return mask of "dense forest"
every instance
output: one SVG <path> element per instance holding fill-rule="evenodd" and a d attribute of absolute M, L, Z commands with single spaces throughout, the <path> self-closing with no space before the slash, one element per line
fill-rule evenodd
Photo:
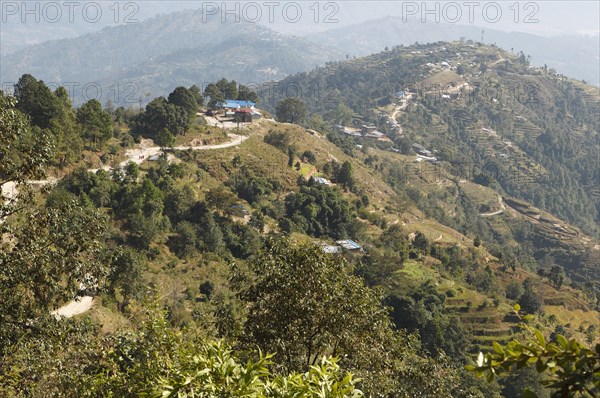
<path fill-rule="evenodd" d="M 399 48 L 371 57 L 335 64 L 293 78 L 304 94 L 285 100 L 222 78 L 204 88 L 178 86 L 169 96 L 152 99 L 142 111 L 91 100 L 74 109 L 64 88 L 52 89 L 27 73 L 19 79 L 13 97 L 0 92 L 0 235 L 0 390 L 8 397 L 198 396 L 203 397 L 497 397 L 595 397 L 600 387 L 598 256 L 591 248 L 597 241 L 597 204 L 586 186 L 598 180 L 598 164 L 592 160 L 598 138 L 597 103 L 580 92 L 588 88 L 536 69 L 538 82 L 548 91 L 541 104 L 496 108 L 485 94 L 487 80 L 499 75 L 506 82 L 533 74 L 522 58 L 498 64 L 498 57 L 509 57 L 495 48 L 446 43 L 448 53 L 423 55 L 440 45 Z M 503 133 L 548 174 L 534 184 L 514 184 L 492 167 L 479 146 L 490 143 L 467 136 L 484 128 Z M 481 84 L 455 102 L 428 98 L 426 63 L 446 62 L 456 45 L 479 61 L 456 76 L 471 76 Z M 276 115 L 230 130 L 210 124 L 198 113 L 217 108 L 224 99 L 257 100 Z M 334 124 L 357 125 L 374 122 L 391 140 L 373 141 L 336 132 Z M 414 95 L 397 114 L 403 133 L 382 122 L 382 113 L 406 87 Z M 414 166 L 413 142 L 434 149 L 441 162 Z M 92 308 L 73 317 L 57 315 L 60 308 L 93 297 Z M 330 88 L 335 101 L 310 98 L 311 85 Z M 514 131 L 525 118 L 539 134 L 534 140 Z M 558 222 L 565 227 L 562 235 L 547 229 Z M 242 136 L 228 147 L 209 146 Z M 504 212 L 495 214 L 499 194 Z"/>

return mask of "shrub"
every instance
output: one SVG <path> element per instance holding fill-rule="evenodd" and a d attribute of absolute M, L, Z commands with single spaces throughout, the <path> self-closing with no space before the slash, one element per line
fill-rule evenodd
<path fill-rule="evenodd" d="M 506 286 L 505 291 L 505 297 L 511 300 L 517 300 L 520 298 L 524 291 L 523 287 L 517 282 L 511 282 Z"/>

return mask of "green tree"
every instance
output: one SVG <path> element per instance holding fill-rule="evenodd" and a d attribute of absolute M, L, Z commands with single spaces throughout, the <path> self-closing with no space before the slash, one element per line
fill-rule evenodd
<path fill-rule="evenodd" d="M 378 344 L 380 337 L 376 328 L 389 328 L 387 312 L 380 304 L 380 297 L 373 291 L 365 286 L 362 280 L 351 275 L 347 264 L 342 258 L 324 254 L 318 245 L 297 245 L 287 240 L 269 242 L 269 246 L 249 262 L 250 276 L 237 271 L 233 281 L 239 292 L 239 297 L 250 305 L 245 326 L 247 342 L 277 353 L 274 357 L 277 363 L 288 371 L 306 371 L 325 355 L 357 357 L 363 355 L 361 351 Z"/>
<path fill-rule="evenodd" d="M 308 150 L 307 150 L 302 153 L 301 158 L 309 163 L 314 165 L 316 162 L 316 157 L 315 155 L 312 151 Z"/>
<path fill-rule="evenodd" d="M 163 230 L 160 220 L 155 217 L 147 217 L 142 214 L 133 214 L 128 218 L 129 239 L 131 244 L 136 248 L 142 250 L 147 250 L 150 246 L 151 243 L 157 240 Z"/>
<path fill-rule="evenodd" d="M 184 332 L 171 328 L 164 314 L 158 314 L 156 310 L 148 309 L 149 315 L 142 317 L 136 316 L 135 321 L 140 327 L 105 338 L 100 345 L 91 345 L 93 350 L 87 350 L 81 361 L 82 366 L 68 367 L 62 372 L 63 386 L 58 392 L 67 396 L 90 397 L 116 396 L 123 397 L 141 396 L 146 397 L 245 397 L 249 398 L 316 397 L 326 396 L 332 398 L 359 398 L 365 396 L 355 387 L 356 381 L 351 374 L 343 371 L 333 358 L 320 358 L 317 364 L 305 373 L 293 373 L 275 376 L 269 371 L 272 355 L 258 351 L 253 359 L 241 361 L 225 342 L 206 340 L 192 330 Z"/>
<path fill-rule="evenodd" d="M 190 221 L 188 217 L 190 211 L 192 207 L 196 202 L 196 194 L 190 185 L 186 185 L 181 188 L 175 187 L 170 188 L 164 195 L 164 212 L 169 218 L 172 224 L 175 225 L 180 221 L 186 219 Z"/>
<path fill-rule="evenodd" d="M 265 224 L 264 215 L 259 211 L 254 211 L 252 214 L 248 223 L 248 225 L 252 227 L 262 234 L 264 230 Z"/>
<path fill-rule="evenodd" d="M 385 250 L 389 250 L 390 251 L 399 257 L 401 261 L 405 261 L 408 257 L 408 237 L 403 231 L 401 226 L 395 224 L 390 227 L 382 233 L 379 239 L 379 242 Z"/>
<path fill-rule="evenodd" d="M 564 276 L 564 271 L 562 267 L 558 265 L 553 265 L 548 273 L 548 278 L 552 284 L 556 289 L 560 289 L 564 282 L 565 274 Z"/>
<path fill-rule="evenodd" d="M 204 96 L 210 98 L 206 106 L 210 109 L 214 109 L 218 108 L 219 104 L 225 101 L 225 95 L 221 91 L 217 85 L 213 83 L 211 83 L 206 86 L 204 93 Z"/>
<path fill-rule="evenodd" d="M 267 134 L 265 135 L 264 140 L 267 143 L 283 151 L 288 151 L 291 140 L 289 133 L 285 131 L 269 130 Z"/>
<path fill-rule="evenodd" d="M 170 103 L 163 97 L 158 97 L 151 101 L 146 107 L 144 112 L 139 114 L 132 123 L 132 134 L 139 135 L 150 138 L 155 139 L 162 130 L 167 129 L 172 135 L 184 135 L 189 127 L 189 119 L 187 111 L 182 107 Z"/>
<path fill-rule="evenodd" d="M 489 381 L 493 380 L 497 375 L 511 373 L 516 369 L 534 366 L 538 373 L 542 374 L 543 380 L 540 382 L 550 390 L 552 398 L 593 397 L 600 393 L 600 344 L 596 344 L 595 348 L 591 349 L 574 339 L 569 340 L 561 335 L 556 335 L 556 342 L 547 342 L 541 331 L 530 327 L 522 322 L 521 326 L 532 335 L 524 343 L 514 339 L 504 347 L 493 341 L 494 351 L 486 354 L 480 353 L 475 366 L 468 366 L 467 369 L 486 376 Z M 527 388 L 522 396 L 529 398 L 537 398 L 538 394 Z M 518 315 L 520 307 L 515 304 L 515 311 Z M 533 316 L 529 315 L 524 318 L 525 321 Z"/>
<path fill-rule="evenodd" d="M 353 176 L 353 172 L 352 165 L 349 161 L 344 161 L 344 162 L 336 173 L 335 176 L 336 181 L 347 189 L 352 190 L 355 185 L 355 181 Z"/>
<path fill-rule="evenodd" d="M 526 313 L 533 314 L 539 312 L 543 306 L 543 302 L 542 298 L 535 287 L 531 286 L 524 286 L 524 292 L 519 299 L 519 304 L 523 309 Z"/>
<path fill-rule="evenodd" d="M 331 398 L 361 398 L 365 395 L 355 387 L 356 382 L 351 374 L 342 372 L 335 360 L 323 358 L 316 364 L 310 367 L 306 373 L 294 373 L 274 377 L 268 371 L 271 355 L 260 354 L 257 360 L 242 364 L 224 344 L 206 344 L 199 347 L 198 352 L 192 359 L 177 364 L 177 370 L 168 378 L 161 380 L 162 384 L 150 397 L 178 397 L 183 398 L 193 396 L 202 397 L 217 396 L 269 398 L 288 397 L 300 397 L 315 398 L 325 396 Z"/>
<path fill-rule="evenodd" d="M 427 238 L 424 234 L 419 231 L 416 234 L 414 239 L 412 243 L 413 247 L 422 252 L 426 254 L 429 253 L 430 244 Z"/>
<path fill-rule="evenodd" d="M 215 288 L 213 283 L 210 281 L 206 281 L 199 285 L 199 291 L 200 293 L 205 295 L 208 300 L 210 300 Z"/>
<path fill-rule="evenodd" d="M 109 277 L 109 290 L 115 298 L 118 291 L 121 298 L 119 305 L 120 310 L 124 311 L 132 299 L 139 299 L 144 288 L 143 275 L 146 265 L 142 254 L 130 248 L 124 248 L 115 251 L 111 263 L 112 267 L 112 271 Z"/>
<path fill-rule="evenodd" d="M 223 214 L 228 210 L 230 206 L 234 205 L 236 201 L 235 195 L 229 190 L 222 186 L 218 186 L 220 187 L 213 188 L 207 192 L 206 197 L 207 202 L 216 209 Z"/>
<path fill-rule="evenodd" d="M 112 119 L 110 115 L 102 109 L 100 102 L 96 99 L 92 99 L 82 105 L 77 111 L 77 119 L 82 129 L 82 137 L 95 146 L 103 144 L 113 136 Z"/>
<path fill-rule="evenodd" d="M 230 81 L 224 78 L 216 82 L 216 85 L 219 89 L 225 99 L 236 99 L 238 96 L 238 85 L 234 80 Z"/>
<path fill-rule="evenodd" d="M 127 219 L 127 225 L 129 229 L 129 238 L 131 243 L 138 249 L 148 249 L 150 244 L 166 233 L 170 227 L 169 219 L 163 215 L 164 203 L 164 196 L 160 189 L 154 184 L 150 178 L 145 178 L 140 184 L 132 185 L 128 184 L 124 185 L 114 196 L 118 210 L 117 215 Z"/>
<path fill-rule="evenodd" d="M 344 238 L 348 236 L 353 218 L 352 212 L 350 204 L 339 189 L 333 189 L 329 187 L 321 185 L 315 186 L 302 186 L 299 192 L 290 194 L 286 197 L 285 202 L 286 215 L 289 220 L 293 221 L 297 228 L 312 236 L 330 236 L 336 238 Z"/>
<path fill-rule="evenodd" d="M 283 122 L 298 124 L 302 123 L 306 117 L 307 109 L 306 111 L 306 106 L 302 100 L 298 98 L 286 98 L 278 103 L 276 107 L 276 116 L 278 121 Z"/>
<path fill-rule="evenodd" d="M 189 118 L 193 118 L 198 110 L 198 104 L 195 95 L 188 89 L 182 86 L 176 88 L 169 94 L 168 98 L 168 102 L 173 105 L 181 107 L 186 110 Z"/>
<path fill-rule="evenodd" d="M 436 290 L 432 282 L 426 282 L 406 296 L 401 296 L 393 294 L 386 298 L 385 303 L 392 308 L 391 317 L 397 328 L 403 328 L 410 332 L 418 332 L 424 347 L 430 354 L 437 355 L 444 351 L 455 362 L 461 362 L 464 358 L 464 353 L 468 351 L 469 343 L 468 332 L 463 328 L 459 318 L 455 316 L 448 316 L 445 304 L 445 296 Z"/>
<path fill-rule="evenodd" d="M 205 252 L 214 252 L 218 253 L 222 250 L 224 245 L 223 240 L 224 240 L 223 233 L 219 225 L 215 220 L 215 218 L 209 209 L 206 202 L 198 201 L 191 208 L 187 220 L 196 225 L 202 227 L 197 228 L 198 245 L 201 250 Z"/>
<path fill-rule="evenodd" d="M 36 80 L 32 75 L 26 74 L 22 76 L 14 87 L 14 94 L 17 100 L 17 108 L 30 117 L 33 125 L 44 129 L 51 127 L 51 120 L 59 115 L 59 106 L 52 92 L 42 80 Z"/>
<path fill-rule="evenodd" d="M 31 203 L 27 207 L 19 212 L 20 224 L 10 226 L 10 239 L 4 239 L 0 245 L 0 322 L 3 326 L 0 330 L 0 358 L 6 349 L 33 328 L 35 329 L 38 321 L 43 322 L 43 318 L 49 316 L 49 311 L 80 295 L 81 284 L 90 287 L 97 284 L 102 284 L 108 272 L 104 242 L 107 237 L 107 221 L 105 216 L 89 208 L 83 208 L 74 203 L 62 204 L 57 207 L 41 208 Z"/>
<path fill-rule="evenodd" d="M 0 90 L 0 188 L 7 184 L 21 183 L 25 180 L 43 176 L 44 167 L 49 164 L 53 156 L 52 136 L 46 131 L 38 129 L 34 132 L 29 124 L 26 116 L 16 108 L 16 99 L 6 96 Z M 0 203 L 0 218 L 15 211 L 15 197 L 3 197 Z"/>
<path fill-rule="evenodd" d="M 204 105 L 204 98 L 200 90 L 200 88 L 196 85 L 192 85 L 189 89 L 189 91 L 193 96 L 198 106 L 200 106 Z"/>
<path fill-rule="evenodd" d="M 331 112 L 330 117 L 332 120 L 341 125 L 347 124 L 351 122 L 354 116 L 354 111 L 347 106 L 343 103 L 339 103 L 335 109 Z"/>
<path fill-rule="evenodd" d="M 175 138 L 168 129 L 164 128 L 157 133 L 156 139 L 156 143 L 160 146 L 164 148 L 172 147 L 173 146 L 175 142 Z"/>
<path fill-rule="evenodd" d="M 60 87 L 55 91 L 58 114 L 50 120 L 50 128 L 54 137 L 55 149 L 55 162 L 60 168 L 80 160 L 83 148 L 83 141 L 78 131 L 77 119 L 66 89 L 64 87 Z"/>
<path fill-rule="evenodd" d="M 140 166 L 136 163 L 131 161 L 127 163 L 123 169 L 124 173 L 124 181 L 125 181 L 129 183 L 133 183 L 137 182 L 140 175 Z"/>
<path fill-rule="evenodd" d="M 542 376 L 534 368 L 526 367 L 521 369 L 517 369 L 499 381 L 502 386 L 502 394 L 504 398 L 523 398 L 523 392 L 529 390 L 535 393 L 538 398 L 550 398 L 550 393 L 541 383 Z"/>
<path fill-rule="evenodd" d="M 191 223 L 187 221 L 179 222 L 173 231 L 178 235 L 170 240 L 170 245 L 177 256 L 181 258 L 191 255 L 195 252 L 198 239 L 195 226 Z"/>
<path fill-rule="evenodd" d="M 287 153 L 288 157 L 288 167 L 293 167 L 295 160 L 295 153 L 292 147 L 288 147 Z"/>
<path fill-rule="evenodd" d="M 517 300 L 521 297 L 524 292 L 524 290 L 521 284 L 515 281 L 513 281 L 508 284 L 505 289 L 505 295 L 508 299 L 513 300 Z"/>
<path fill-rule="evenodd" d="M 379 292 L 366 287 L 361 279 L 352 275 L 349 265 L 342 257 L 323 253 L 321 246 L 312 244 L 298 245 L 284 238 L 280 241 L 269 241 L 264 249 L 248 262 L 249 270 L 234 268 L 232 283 L 238 290 L 238 296 L 249 306 L 242 339 L 249 347 L 258 346 L 277 353 L 273 356 L 277 369 L 286 373 L 292 370 L 307 371 L 326 355 L 338 356 L 341 369 L 352 371 L 361 379 L 359 386 L 366 396 L 391 396 L 401 398 L 454 396 L 453 390 L 460 387 L 459 377 L 445 359 L 430 359 L 421 351 L 418 336 L 391 329 L 387 310 L 382 306 Z"/>
<path fill-rule="evenodd" d="M 250 101 L 255 103 L 259 103 L 259 98 L 256 92 L 252 91 L 248 86 L 240 84 L 238 88 L 238 94 L 237 99 L 240 100 Z"/>
<path fill-rule="evenodd" d="M 270 194 L 275 189 L 274 184 L 265 178 L 254 174 L 250 170 L 244 167 L 238 173 L 233 176 L 228 183 L 235 191 L 239 197 L 247 201 L 252 204 L 258 201 L 266 195 Z"/>

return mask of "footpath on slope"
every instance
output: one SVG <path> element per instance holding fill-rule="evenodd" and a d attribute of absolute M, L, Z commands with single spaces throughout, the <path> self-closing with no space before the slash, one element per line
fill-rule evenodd
<path fill-rule="evenodd" d="M 498 198 L 501 209 L 496 211 L 484 213 L 480 213 L 480 216 L 483 217 L 488 217 L 500 214 L 504 212 L 506 208 L 503 201 L 501 196 L 498 197 Z"/>
<path fill-rule="evenodd" d="M 156 146 L 145 146 L 151 140 L 147 140 L 141 142 L 140 147 L 127 150 L 126 155 L 127 159 L 119 164 L 119 168 L 123 168 L 131 162 L 140 164 L 152 157 L 163 153 L 163 148 Z M 69 318 L 87 311 L 92 307 L 94 300 L 93 296 L 82 296 L 75 299 L 54 311 L 50 313 L 58 318 L 62 317 Z M 224 143 L 211 145 L 189 146 L 177 146 L 170 149 L 175 150 L 211 150 L 228 148 L 241 144 L 250 137 L 237 134 L 227 133 L 230 140 Z M 2 185 L 1 189 L 2 197 L 14 202 L 18 196 L 18 185 L 12 181 Z M 58 179 L 48 179 L 44 180 L 34 180 L 25 182 L 28 184 L 40 185 L 42 186 L 58 182 Z M 101 169 L 109 171 L 111 166 L 104 166 L 99 169 L 89 169 L 90 172 L 96 172 Z"/>

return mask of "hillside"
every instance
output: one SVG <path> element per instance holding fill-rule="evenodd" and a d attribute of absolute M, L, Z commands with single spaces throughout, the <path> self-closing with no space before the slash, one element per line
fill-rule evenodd
<path fill-rule="evenodd" d="M 539 68 L 529 67 L 525 60 L 492 47 L 457 42 L 401 48 L 350 61 L 331 64 L 327 67 L 289 77 L 279 83 L 280 87 L 300 87 L 309 111 L 322 115 L 334 124 L 340 122 L 360 124 L 370 122 L 389 135 L 397 149 L 407 154 L 411 152 L 410 145 L 417 143 L 437 152 L 442 168 L 459 177 L 495 188 L 500 196 L 507 195 L 527 200 L 597 237 L 599 224 L 597 193 L 599 146 L 598 106 L 600 99 L 598 90 Z M 396 103 L 407 99 L 394 96 L 401 89 L 410 94 L 408 105 L 394 113 L 396 125 L 391 124 L 391 117 Z M 284 90 L 276 90 L 266 105 L 271 106 L 279 101 Z M 345 112 L 348 107 L 354 114 Z"/>
<path fill-rule="evenodd" d="M 499 260 L 486 246 L 473 247 L 473 239 L 477 235 L 474 229 L 458 231 L 419 210 L 420 204 L 407 197 L 386 182 L 385 169 L 365 164 L 365 159 L 380 156 L 381 164 L 392 163 L 410 165 L 414 159 L 372 148 L 365 153 L 357 151 L 354 156 L 349 156 L 321 135 L 310 133 L 296 126 L 266 122 L 251 132 L 251 138 L 240 147 L 218 152 L 212 152 L 201 158 L 201 167 L 213 177 L 221 180 L 235 172 L 228 166 L 234 159 L 256 175 L 263 175 L 285 187 L 283 191 L 296 190 L 295 183 L 298 173 L 303 174 L 303 168 L 296 172 L 286 166 L 287 160 L 285 153 L 261 142 L 268 131 L 285 131 L 292 137 L 289 143 L 298 154 L 309 150 L 315 153 L 317 169 L 323 169 L 323 165 L 334 160 L 341 163 L 347 161 L 352 164 L 356 185 L 352 193 L 347 194 L 349 198 L 368 195 L 370 204 L 358 214 L 366 223 L 366 227 L 357 240 L 364 246 L 368 261 L 374 269 L 365 272 L 369 275 L 380 275 L 373 280 L 383 284 L 391 294 L 405 294 L 432 280 L 438 292 L 451 295 L 446 301 L 446 313 L 458 315 L 467 330 L 473 335 L 474 351 L 489 348 L 492 340 L 500 341 L 509 339 L 517 321 L 510 316 L 510 302 L 493 303 L 508 285 L 516 281 L 520 283 L 529 278 L 534 280 L 544 299 L 546 316 L 554 315 L 559 324 L 570 324 L 574 330 L 600 322 L 599 314 L 591 309 L 583 293 L 570 288 L 556 289 L 544 278 L 536 274 L 534 269 L 517 268 L 516 272 L 507 271 L 507 259 Z M 382 262 L 394 260 L 379 253 L 387 248 L 381 244 L 385 231 L 399 225 L 406 234 L 423 233 L 433 247 L 471 252 L 481 265 L 473 265 L 475 272 L 482 272 L 486 264 L 491 267 L 494 281 L 491 290 L 480 289 L 475 281 L 465 282 L 467 275 L 450 267 L 446 261 L 438 259 L 439 254 L 428 255 L 396 265 L 389 264 L 385 268 Z M 406 178 L 411 181 L 408 185 L 420 191 L 423 196 L 445 197 L 443 204 L 464 212 L 464 204 L 454 203 L 454 199 L 443 193 L 454 186 L 471 200 L 475 206 L 486 202 L 486 196 L 495 203 L 497 195 L 494 191 L 481 185 L 457 181 L 449 174 L 435 180 L 418 170 L 406 173 Z M 508 209 L 504 214 L 487 222 L 496 235 L 504 233 L 505 245 L 519 245 L 505 230 L 518 223 L 522 227 L 525 210 L 517 206 L 515 201 L 507 199 Z M 583 236 L 576 241 L 554 235 L 567 250 L 574 252 L 600 243 Z M 597 264 L 588 270 L 583 280 L 599 282 L 593 276 L 599 268 Z M 544 235 L 543 229 L 532 226 L 532 232 Z M 268 206 L 266 202 L 261 201 L 259 207 Z M 476 223 L 486 222 L 483 216 Z M 354 255 L 354 261 L 361 257 Z M 270 224 L 275 230 L 277 225 Z"/>
<path fill-rule="evenodd" d="M 250 112 L 224 112 L 214 98 L 257 98 L 250 88 L 225 79 L 207 86 L 210 102 L 197 87 L 179 86 L 166 97 L 153 98 L 143 110 L 106 107 L 92 99 L 75 110 L 65 89 L 52 90 L 31 75 L 22 76 L 15 98 L 0 93 L 0 193 L 0 390 L 11 396 L 146 396 L 191 395 L 360 398 L 364 396 L 514 398 L 531 388 L 542 398 L 550 398 L 543 382 L 557 378 L 529 367 L 482 380 L 464 366 L 481 363 L 478 353 L 500 352 L 509 341 L 536 338 L 536 344 L 587 353 L 590 364 L 571 368 L 586 388 L 594 383 L 600 345 L 600 244 L 593 182 L 597 181 L 598 94 L 595 88 L 528 65 L 524 55 L 517 57 L 491 46 L 452 42 L 401 48 L 325 66 L 285 78 L 271 94 L 260 96 L 260 118 L 241 122 Z M 301 97 L 282 102 L 291 86 Z"/>
<path fill-rule="evenodd" d="M 288 36 L 274 32 L 263 26 L 246 22 L 236 23 L 232 20 L 222 23 L 219 16 L 203 17 L 201 9 L 162 15 L 137 23 L 106 28 L 71 39 L 55 40 L 27 47 L 1 59 L 0 66 L 2 82 L 16 82 L 23 73 L 29 73 L 47 82 L 57 85 L 68 84 L 75 103 L 79 104 L 96 95 L 103 105 L 108 99 L 116 103 L 131 106 L 150 93 L 153 97 L 167 93 L 178 85 L 198 85 L 224 77 L 254 84 L 274 79 L 280 79 L 291 73 L 310 69 L 329 60 L 339 58 L 336 51 L 297 37 Z M 87 94 L 82 91 L 87 86 L 92 86 Z M 295 57 L 299 53 L 303 54 L 302 58 Z M 98 84 L 102 91 L 95 89 Z"/>
<path fill-rule="evenodd" d="M 482 41 L 482 27 L 430 22 L 425 23 L 411 18 L 404 20 L 400 17 L 387 17 L 308 35 L 305 37 L 314 42 L 335 48 L 352 57 L 360 57 L 379 52 L 385 48 L 400 45 L 408 46 L 417 43 L 434 43 L 432 42 L 459 40 L 462 36 L 465 40 Z M 600 36 L 562 36 L 550 38 L 517 32 L 508 32 L 492 29 L 484 29 L 483 42 L 487 44 L 494 44 L 507 51 L 522 52 L 531 57 L 531 63 L 536 66 L 546 66 L 576 79 L 584 80 L 593 85 L 600 85 L 600 77 L 597 66 L 600 55 Z"/>

